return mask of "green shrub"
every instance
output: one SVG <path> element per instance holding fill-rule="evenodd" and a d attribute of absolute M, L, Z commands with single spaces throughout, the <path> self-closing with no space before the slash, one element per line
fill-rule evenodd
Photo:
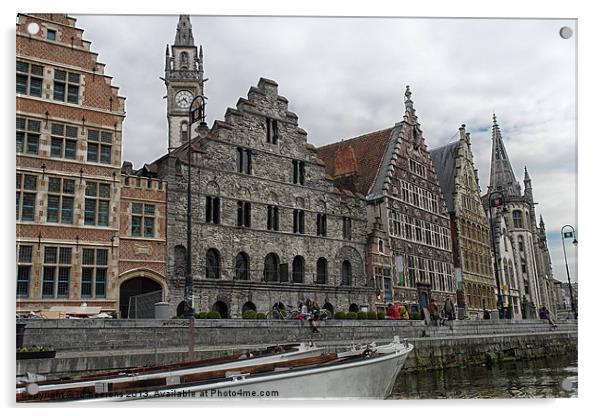
<path fill-rule="evenodd" d="M 369 311 L 367 314 L 367 319 L 370 320 L 376 320 L 377 318 L 377 312 L 375 311 Z"/>
<path fill-rule="evenodd" d="M 360 320 L 366 320 L 367 318 L 367 313 L 365 312 L 361 311 L 357 313 L 357 319 Z"/>
<path fill-rule="evenodd" d="M 378 320 L 384 320 L 386 315 L 385 314 L 384 312 L 378 312 L 377 315 Z"/>
<path fill-rule="evenodd" d="M 207 315 L 207 319 L 221 319 L 221 316 L 219 312 L 217 311 L 209 311 Z"/>
<path fill-rule="evenodd" d="M 267 317 L 267 315 L 266 314 L 262 312 L 258 312 L 255 317 L 255 319 L 266 319 Z"/>
<path fill-rule="evenodd" d="M 337 311 L 334 315 L 334 319 L 345 319 L 346 317 L 346 313 L 343 311 Z"/>
<path fill-rule="evenodd" d="M 195 317 L 197 319 L 206 319 L 209 312 L 207 311 L 201 311 L 197 313 L 196 312 Z"/>
<path fill-rule="evenodd" d="M 332 314 L 329 310 L 325 310 L 324 312 L 326 316 L 330 319 L 332 318 Z"/>
<path fill-rule="evenodd" d="M 244 312 L 242 316 L 244 320 L 245 319 L 256 319 L 256 315 L 257 315 L 256 311 L 249 309 Z"/>
<path fill-rule="evenodd" d="M 421 314 L 418 312 L 410 312 L 409 315 L 409 319 L 412 320 L 421 320 Z"/>
<path fill-rule="evenodd" d="M 358 313 L 354 312 L 348 312 L 346 315 L 346 319 L 349 320 L 354 320 L 358 319 Z"/>

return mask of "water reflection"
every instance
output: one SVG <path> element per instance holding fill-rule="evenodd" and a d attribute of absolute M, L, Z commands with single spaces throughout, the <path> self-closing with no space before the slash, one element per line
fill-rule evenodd
<path fill-rule="evenodd" d="M 577 356 L 562 356 L 552 358 L 502 363 L 491 368 L 481 367 L 456 368 L 417 373 L 406 373 L 402 372 L 396 381 L 390 399 L 425 399 L 462 398 L 466 399 L 475 398 L 558 398 L 577 397 Z"/>

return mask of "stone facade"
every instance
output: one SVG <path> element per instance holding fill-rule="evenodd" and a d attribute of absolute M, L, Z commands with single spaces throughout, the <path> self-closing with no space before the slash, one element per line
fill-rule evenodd
<path fill-rule="evenodd" d="M 474 159 L 471 149 L 470 135 L 463 124 L 459 130 L 459 140 L 430 151 L 431 156 L 446 200 L 446 206 L 450 215 L 454 265 L 458 282 L 458 306 L 464 308 L 468 316 L 474 318 L 483 316 L 483 310 L 496 310 L 495 282 L 492 265 L 492 256 L 490 238 L 490 228 L 487 217 L 480 200 L 480 190 L 478 172 L 474 165 Z"/>
<path fill-rule="evenodd" d="M 120 287 L 132 269 L 120 262 L 120 245 L 122 213 L 122 181 L 120 173 L 122 139 L 122 125 L 125 115 L 125 98 L 118 94 L 118 88 L 112 84 L 112 77 L 104 73 L 105 65 L 97 60 L 97 53 L 90 51 L 90 42 L 83 39 L 83 30 L 75 26 L 75 19 L 61 14 L 19 14 L 16 29 L 16 119 L 17 154 L 16 159 L 17 188 L 16 193 L 17 298 L 16 308 L 18 313 L 48 309 L 54 306 L 77 306 L 84 302 L 108 312 L 116 312 L 119 308 Z M 144 190 L 138 197 L 145 200 Z M 128 254 L 128 259 L 139 261 Z"/>
<path fill-rule="evenodd" d="M 318 149 L 319 156 L 327 165 L 327 172 L 334 177 L 337 186 L 366 195 L 368 202 L 368 221 L 372 229 L 368 246 L 368 276 L 377 296 L 379 307 L 384 308 L 389 301 L 406 303 L 411 311 L 419 311 L 433 298 L 441 305 L 448 296 L 456 303 L 456 282 L 453 274 L 452 247 L 450 237 L 450 223 L 443 196 L 413 105 L 408 87 L 405 94 L 405 112 L 402 120 L 390 128 L 328 145 Z"/>
<path fill-rule="evenodd" d="M 538 228 L 536 218 L 532 184 L 526 166 L 524 172 L 524 193 L 516 179 L 502 139 L 501 132 L 494 114 L 493 121 L 490 183 L 487 194 L 481 197 L 485 208 L 494 218 L 495 226 L 493 230 L 497 258 L 495 259 L 501 278 L 509 282 L 514 282 L 520 296 L 520 300 L 511 295 L 510 286 L 502 287 L 502 300 L 504 308 L 511 310 L 514 316 L 521 316 L 525 318 L 533 318 L 537 316 L 537 310 L 542 306 L 550 306 L 547 288 L 546 279 L 552 278 L 551 263 L 545 237 L 545 228 Z"/>

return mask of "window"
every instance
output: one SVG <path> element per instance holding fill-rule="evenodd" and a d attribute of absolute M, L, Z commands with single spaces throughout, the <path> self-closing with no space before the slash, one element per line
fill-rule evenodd
<path fill-rule="evenodd" d="M 266 118 L 266 142 L 269 143 L 273 144 L 277 144 L 278 140 L 278 125 L 277 120 Z"/>
<path fill-rule="evenodd" d="M 78 134 L 78 128 L 74 126 L 64 125 L 65 124 L 52 123 L 51 130 L 51 157 L 68 159 L 72 160 L 76 159 L 77 140 Z"/>
<path fill-rule="evenodd" d="M 188 122 L 184 121 L 183 121 L 180 126 L 180 135 L 182 142 L 183 142 L 188 139 Z"/>
<path fill-rule="evenodd" d="M 304 211 L 302 210 L 294 209 L 293 212 L 293 233 L 305 234 L 305 226 Z"/>
<path fill-rule="evenodd" d="M 39 65 L 31 64 L 21 61 L 16 61 L 16 93 L 38 97 L 42 97 L 43 72 L 43 67 Z"/>
<path fill-rule="evenodd" d="M 422 177 L 426 177 L 426 169 L 424 165 L 412 159 L 409 159 L 409 170 L 413 173 Z"/>
<path fill-rule="evenodd" d="M 380 239 L 378 239 L 378 252 L 380 253 L 384 253 L 384 241 Z"/>
<path fill-rule="evenodd" d="M 327 260 L 322 257 L 318 259 L 317 264 L 316 271 L 317 269 L 316 278 L 316 283 L 319 284 L 327 284 L 328 268 Z"/>
<path fill-rule="evenodd" d="M 523 219 L 522 212 L 519 210 L 514 210 L 513 213 L 513 220 L 514 228 L 523 228 Z"/>
<path fill-rule="evenodd" d="M 294 283 L 303 283 L 304 281 L 304 273 L 305 265 L 304 258 L 301 256 L 296 256 L 293 260 L 293 264 L 292 279 Z"/>
<path fill-rule="evenodd" d="M 206 258 L 206 279 L 220 279 L 220 256 L 219 252 L 215 249 L 212 248 L 207 251 Z"/>
<path fill-rule="evenodd" d="M 220 198 L 218 197 L 206 196 L 206 204 L 205 208 L 206 214 L 206 220 L 205 218 L 206 223 L 220 224 Z"/>
<path fill-rule="evenodd" d="M 69 298 L 69 291 L 71 271 L 71 261 L 72 251 L 71 247 L 45 247 L 44 254 L 43 280 L 42 283 L 42 298 Z"/>
<path fill-rule="evenodd" d="M 16 293 L 17 298 L 25 298 L 29 297 L 29 285 L 31 273 L 32 263 L 32 246 L 28 245 L 20 245 L 18 252 L 18 261 Z"/>
<path fill-rule="evenodd" d="M 296 184 L 304 185 L 305 183 L 305 162 L 303 161 L 294 160 L 292 161 L 293 167 L 293 183 Z"/>
<path fill-rule="evenodd" d="M 237 172 L 239 173 L 252 174 L 252 153 L 251 149 L 249 149 L 238 147 L 237 150 Z"/>
<path fill-rule="evenodd" d="M 278 269 L 279 261 L 278 256 L 274 253 L 269 253 L 264 260 L 264 280 L 268 282 L 279 282 L 279 277 Z"/>
<path fill-rule="evenodd" d="M 81 297 L 84 298 L 105 298 L 106 296 L 107 270 L 108 264 L 108 249 L 100 249 L 84 248 L 82 258 Z"/>
<path fill-rule="evenodd" d="M 53 94 L 53 98 L 55 101 L 68 102 L 68 103 L 77 104 L 79 103 L 79 94 L 80 74 L 57 69 L 54 69 Z"/>
<path fill-rule="evenodd" d="M 270 230 L 278 231 L 279 229 L 279 210 L 277 206 L 273 206 L 269 205 L 267 207 L 267 229 Z"/>
<path fill-rule="evenodd" d="M 524 251 L 524 240 L 522 236 L 518 236 L 518 247 L 520 252 Z"/>
<path fill-rule="evenodd" d="M 326 214 L 317 213 L 317 217 L 316 222 L 317 226 L 316 235 L 326 237 L 327 235 L 327 218 Z"/>
<path fill-rule="evenodd" d="M 390 228 L 390 234 L 397 237 L 401 236 L 401 215 L 399 212 L 395 211 L 390 211 L 391 213 Z"/>
<path fill-rule="evenodd" d="M 155 235 L 154 231 L 155 227 L 155 205 L 151 204 L 136 203 L 132 203 L 132 236 L 153 238 Z"/>
<path fill-rule="evenodd" d="M 109 222 L 110 184 L 87 181 L 86 183 L 85 196 L 84 225 L 104 226 L 108 226 Z"/>
<path fill-rule="evenodd" d="M 189 56 L 187 52 L 183 51 L 180 55 L 180 68 L 181 70 L 185 70 L 188 69 L 189 65 Z"/>
<path fill-rule="evenodd" d="M 38 120 L 22 118 L 23 117 L 16 117 L 16 152 L 36 155 L 38 154 L 40 133 L 41 122 Z"/>
<path fill-rule="evenodd" d="M 343 239 L 351 240 L 352 238 L 352 225 L 351 218 L 347 217 L 343 217 L 342 219 L 343 223 Z"/>
<path fill-rule="evenodd" d="M 238 201 L 237 204 L 237 226 L 251 228 L 251 206 L 250 202 Z"/>
<path fill-rule="evenodd" d="M 103 131 L 92 129 L 88 129 L 87 142 L 87 161 L 92 162 L 106 164 L 111 164 L 111 146 L 113 139 L 113 133 L 108 131 Z"/>
<path fill-rule="evenodd" d="M 249 259 L 248 255 L 244 252 L 240 252 L 236 257 L 235 262 L 235 275 L 234 280 L 249 280 Z"/>
<path fill-rule="evenodd" d="M 352 269 L 351 264 L 348 260 L 344 260 L 342 264 L 341 269 L 341 285 L 347 286 L 351 285 L 352 273 Z"/>
<path fill-rule="evenodd" d="M 412 287 L 416 287 L 416 279 L 417 275 L 416 262 L 415 256 L 408 256 L 407 258 L 408 270 L 408 275 L 407 286 Z"/>
<path fill-rule="evenodd" d="M 37 176 L 32 175 L 16 174 L 16 219 L 23 221 L 34 221 L 35 219 L 36 196 L 37 184 Z"/>
<path fill-rule="evenodd" d="M 47 29 L 46 38 L 49 40 L 54 41 L 56 40 L 56 36 L 57 34 L 56 30 L 52 29 Z"/>
<path fill-rule="evenodd" d="M 74 195 L 75 191 L 75 180 L 63 179 L 50 176 L 48 186 L 48 197 L 46 222 L 51 223 L 73 224 Z"/>

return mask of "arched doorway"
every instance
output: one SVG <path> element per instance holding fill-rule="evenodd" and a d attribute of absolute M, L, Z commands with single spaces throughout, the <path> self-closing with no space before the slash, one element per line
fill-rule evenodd
<path fill-rule="evenodd" d="M 121 318 L 154 318 L 154 303 L 159 302 L 163 300 L 163 295 L 162 286 L 154 280 L 147 277 L 138 276 L 127 280 L 120 285 L 119 296 L 120 314 Z"/>
<path fill-rule="evenodd" d="M 257 310 L 256 306 L 253 302 L 249 301 L 245 303 L 242 308 L 242 313 L 246 312 L 248 310 L 258 311 Z"/>
<path fill-rule="evenodd" d="M 355 313 L 359 312 L 359 308 L 357 304 L 353 303 L 352 303 L 349 308 L 349 312 L 355 312 Z"/>
<path fill-rule="evenodd" d="M 332 304 L 328 302 L 327 302 L 321 307 L 324 309 L 328 310 L 331 314 L 331 316 L 334 315 L 334 308 Z"/>
<path fill-rule="evenodd" d="M 218 301 L 213 304 L 212 309 L 210 310 L 219 312 L 222 319 L 226 319 L 229 318 L 228 310 L 228 306 L 222 301 Z"/>

